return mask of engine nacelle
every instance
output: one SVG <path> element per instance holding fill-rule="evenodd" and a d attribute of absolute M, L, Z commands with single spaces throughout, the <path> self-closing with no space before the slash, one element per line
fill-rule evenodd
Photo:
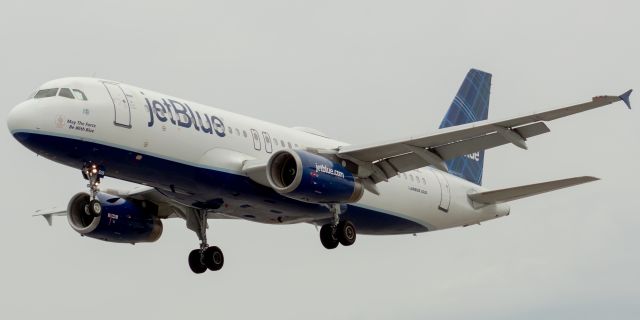
<path fill-rule="evenodd" d="M 163 227 L 161 220 L 156 216 L 157 206 L 151 203 L 125 199 L 104 193 L 98 193 L 97 198 L 102 206 L 102 214 L 97 217 L 90 214 L 87 208 L 91 197 L 86 193 L 82 192 L 75 195 L 68 204 L 68 221 L 71 227 L 81 235 L 105 241 L 123 243 L 153 242 L 159 239 L 162 233 Z"/>
<path fill-rule="evenodd" d="M 313 203 L 350 203 L 359 201 L 364 193 L 364 187 L 353 174 L 342 165 L 316 154 L 300 150 L 282 150 L 275 153 L 267 163 L 267 178 L 271 187 L 279 193 L 290 198 Z"/>

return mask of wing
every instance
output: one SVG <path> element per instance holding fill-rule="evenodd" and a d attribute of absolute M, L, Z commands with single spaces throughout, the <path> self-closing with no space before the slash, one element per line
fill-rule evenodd
<path fill-rule="evenodd" d="M 105 189 L 104 192 L 114 196 L 126 199 L 146 200 L 152 202 L 158 206 L 158 217 L 163 219 L 172 218 L 182 218 L 186 220 L 187 215 L 190 214 L 190 208 L 165 196 L 162 192 L 154 188 L 145 186 L 141 186 L 130 190 L 125 191 L 112 189 Z M 32 216 L 40 216 L 44 218 L 50 226 L 52 224 L 52 217 L 57 216 L 67 216 L 67 208 L 54 207 L 54 208 L 36 211 Z M 208 212 L 207 219 L 231 219 L 234 217 L 231 217 L 211 212 Z"/>
<path fill-rule="evenodd" d="M 575 105 L 553 109 L 547 111 L 500 121 L 485 121 L 443 129 L 438 131 L 434 134 L 406 138 L 379 144 L 346 146 L 338 148 L 337 152 L 332 150 L 325 153 L 332 153 L 339 158 L 353 162 L 357 167 L 357 175 L 362 178 L 367 178 L 375 183 L 386 180 L 400 173 L 431 165 L 444 171 L 448 171 L 444 161 L 483 150 L 510 143 L 526 150 L 527 139 L 550 131 L 545 122 L 608 105 L 621 100 L 629 107 L 629 97 L 632 89 L 619 96 L 602 96 L 594 97 L 591 101 Z"/>
<path fill-rule="evenodd" d="M 53 216 L 64 216 L 68 213 L 66 208 L 63 209 L 58 207 L 52 207 L 54 208 L 37 210 L 33 215 L 34 217 L 39 216 L 43 217 L 51 227 L 52 224 L 52 220 Z"/>

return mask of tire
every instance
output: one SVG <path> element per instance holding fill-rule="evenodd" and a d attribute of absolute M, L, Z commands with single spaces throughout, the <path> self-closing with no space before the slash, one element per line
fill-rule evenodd
<path fill-rule="evenodd" d="M 336 233 L 332 224 L 326 224 L 321 227 L 320 232 L 320 239 L 323 246 L 327 249 L 334 249 L 338 246 L 339 242 L 339 241 L 336 237 Z"/>
<path fill-rule="evenodd" d="M 207 269 L 207 265 L 206 267 L 201 261 L 201 251 L 200 249 L 196 249 L 191 251 L 188 257 L 189 266 L 192 271 L 196 274 L 200 274 L 204 273 Z"/>
<path fill-rule="evenodd" d="M 102 211 L 102 205 L 99 200 L 95 199 L 89 202 L 89 211 L 91 215 L 95 217 L 99 217 L 101 215 Z"/>
<path fill-rule="evenodd" d="M 218 271 L 223 267 L 224 263 L 224 256 L 221 249 L 216 246 L 212 246 L 204 250 L 203 256 L 203 263 L 209 270 L 214 271 Z"/>
<path fill-rule="evenodd" d="M 356 230 L 354 224 L 347 220 L 344 220 L 339 223 L 336 230 L 337 237 L 340 243 L 344 246 L 349 246 L 355 243 L 356 239 Z"/>

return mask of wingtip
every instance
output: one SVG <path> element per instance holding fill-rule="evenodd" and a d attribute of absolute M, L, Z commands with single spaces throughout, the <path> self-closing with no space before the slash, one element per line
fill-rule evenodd
<path fill-rule="evenodd" d="M 630 100 L 630 96 L 633 90 L 632 88 L 621 95 L 619 97 L 625 104 L 628 108 L 629 109 L 631 109 Z"/>
<path fill-rule="evenodd" d="M 52 227 L 52 217 L 49 215 L 45 215 L 43 216 L 46 221 L 50 227 L 51 225 Z"/>

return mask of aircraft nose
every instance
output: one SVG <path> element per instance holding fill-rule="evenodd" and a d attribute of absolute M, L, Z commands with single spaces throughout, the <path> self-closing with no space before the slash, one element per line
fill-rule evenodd
<path fill-rule="evenodd" d="M 35 118 L 31 115 L 32 111 L 30 107 L 30 101 L 26 101 L 19 104 L 12 108 L 7 117 L 7 126 L 10 132 L 14 134 L 19 131 L 27 130 L 40 129 L 35 127 Z"/>

